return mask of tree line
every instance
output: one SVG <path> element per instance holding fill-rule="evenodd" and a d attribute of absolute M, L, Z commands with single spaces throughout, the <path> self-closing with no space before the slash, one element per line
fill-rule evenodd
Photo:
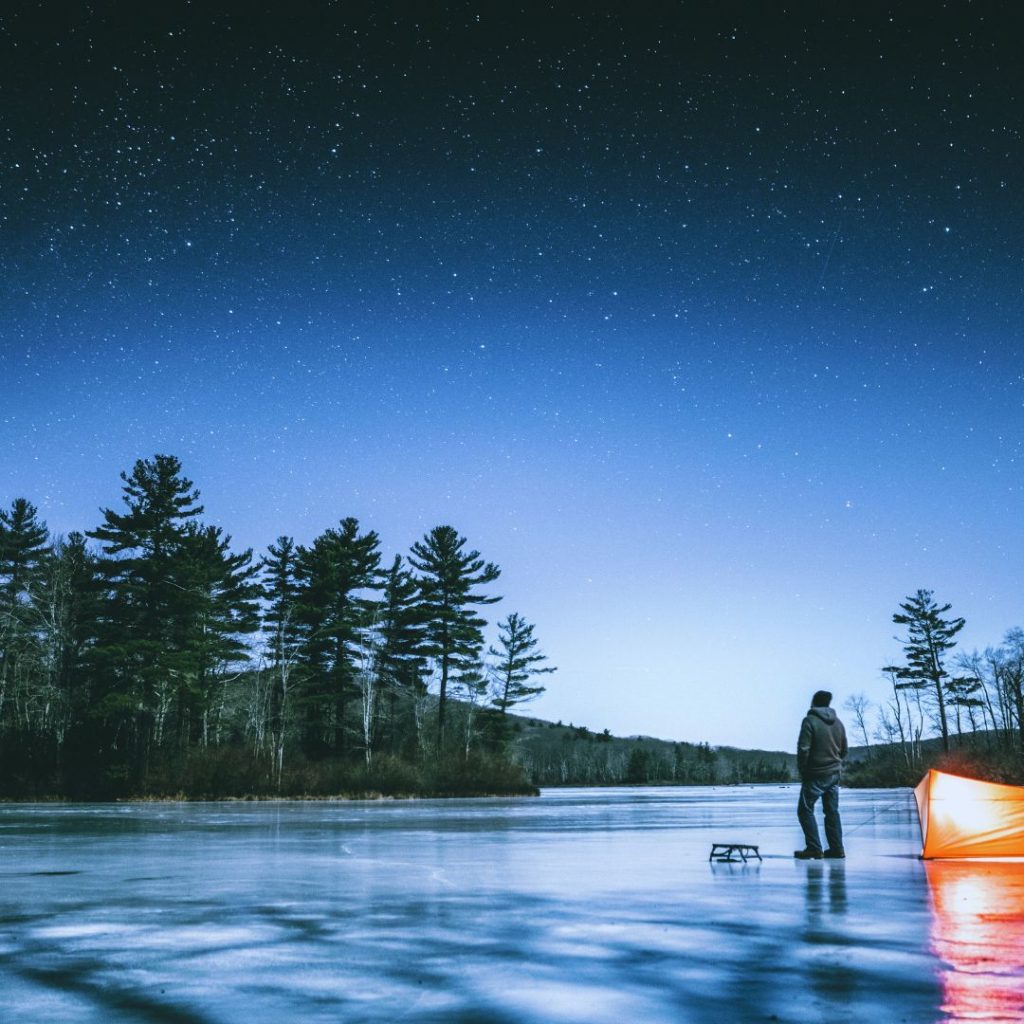
<path fill-rule="evenodd" d="M 581 725 L 557 723 L 517 716 L 513 723 L 515 756 L 538 786 L 709 785 L 789 782 L 796 756 L 762 751 L 710 746 L 707 742 L 693 743 L 640 736 L 614 737 L 608 729 L 598 732 Z"/>
<path fill-rule="evenodd" d="M 0 510 L 0 766 L 7 794 L 103 795 L 227 790 L 313 792 L 358 777 L 363 785 L 391 781 L 391 789 L 525 788 L 524 777 L 506 757 L 508 711 L 542 694 L 541 676 L 551 673 L 530 622 L 514 611 L 497 622 L 495 643 L 486 644 L 484 610 L 502 599 L 489 589 L 502 574 L 449 525 L 435 526 L 403 556 L 385 562 L 378 535 L 349 516 L 305 544 L 280 535 L 261 556 L 232 550 L 230 535 L 204 521 L 200 494 L 172 455 L 157 455 L 122 473 L 122 506 L 100 509 L 101 523 L 89 530 L 54 537 L 26 497 Z"/>
<path fill-rule="evenodd" d="M 952 604 L 938 602 L 932 590 L 920 589 L 900 603 L 891 621 L 900 628 L 904 659 L 881 668 L 891 687 L 889 699 L 875 706 L 862 694 L 853 694 L 844 704 L 851 717 L 852 743 L 859 739 L 867 751 L 862 763 L 856 766 L 850 778 L 867 784 L 916 783 L 924 769 L 932 765 L 1007 782 L 1024 782 L 1024 629 L 1010 628 L 1000 644 L 969 652 L 955 649 L 966 619 L 952 614 Z"/>

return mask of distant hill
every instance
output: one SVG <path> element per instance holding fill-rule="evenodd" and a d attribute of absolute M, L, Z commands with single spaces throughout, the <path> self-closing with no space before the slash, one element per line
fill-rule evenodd
<path fill-rule="evenodd" d="M 781 751 L 748 750 L 640 736 L 618 737 L 606 730 L 595 732 L 586 727 L 509 714 L 512 758 L 522 765 L 533 782 L 538 786 L 644 784 L 725 784 L 790 781 L 795 775 L 795 755 Z"/>

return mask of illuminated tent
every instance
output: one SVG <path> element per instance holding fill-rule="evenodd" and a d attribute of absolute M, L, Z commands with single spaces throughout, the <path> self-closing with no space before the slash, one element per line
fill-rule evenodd
<path fill-rule="evenodd" d="M 914 790 L 919 813 L 923 844 L 922 855 L 923 859 L 952 858 L 1024 857 L 1024 787 L 1004 785 L 966 778 L 931 770 Z"/>

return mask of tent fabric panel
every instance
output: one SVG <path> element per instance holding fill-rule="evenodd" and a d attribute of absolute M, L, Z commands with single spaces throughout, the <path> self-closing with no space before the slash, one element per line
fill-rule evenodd
<path fill-rule="evenodd" d="M 924 858 L 1024 857 L 1024 788 L 985 782 L 932 771 L 914 792 L 921 808 L 922 799 L 918 792 L 924 788 L 924 810 L 921 816 Z"/>

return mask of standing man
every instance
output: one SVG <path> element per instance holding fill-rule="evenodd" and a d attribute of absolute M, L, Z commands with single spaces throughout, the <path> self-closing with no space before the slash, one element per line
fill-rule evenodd
<path fill-rule="evenodd" d="M 794 858 L 803 860 L 827 858 L 840 859 L 845 857 L 839 806 L 839 786 L 842 764 L 849 750 L 844 726 L 830 706 L 832 695 L 829 691 L 819 690 L 813 696 L 810 709 L 802 722 L 797 747 L 797 765 L 802 785 L 798 806 L 798 819 L 805 836 L 805 848 L 794 852 Z M 823 851 L 813 808 L 821 797 L 828 848 Z"/>

